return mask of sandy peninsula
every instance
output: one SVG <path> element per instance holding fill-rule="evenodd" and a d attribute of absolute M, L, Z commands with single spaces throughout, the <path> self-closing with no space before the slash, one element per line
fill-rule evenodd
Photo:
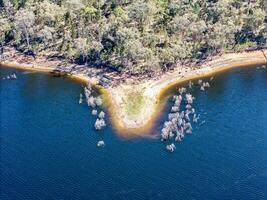
<path fill-rule="evenodd" d="M 179 65 L 172 70 L 158 76 L 137 81 L 131 78 L 127 78 L 122 82 L 116 82 L 116 84 L 111 84 L 109 88 L 98 87 L 103 96 L 111 118 L 112 124 L 116 131 L 123 136 L 129 136 L 144 135 L 150 133 L 154 123 L 161 111 L 165 102 L 161 100 L 167 92 L 178 84 L 190 80 L 212 75 L 236 67 L 242 67 L 257 64 L 267 64 L 267 49 L 262 50 L 252 51 L 240 53 L 229 53 L 214 57 L 210 60 L 200 65 L 191 67 Z M 25 70 L 48 72 L 59 71 L 65 71 L 72 78 L 98 85 L 101 75 L 105 74 L 114 77 L 118 80 L 119 75 L 113 72 L 106 72 L 101 69 L 91 68 L 84 66 L 80 66 L 71 64 L 67 64 L 62 68 L 62 61 L 52 59 L 48 60 L 43 56 L 34 59 L 18 53 L 12 48 L 8 48 L 4 56 L 0 61 L 0 65 L 8 67 L 12 67 Z"/>

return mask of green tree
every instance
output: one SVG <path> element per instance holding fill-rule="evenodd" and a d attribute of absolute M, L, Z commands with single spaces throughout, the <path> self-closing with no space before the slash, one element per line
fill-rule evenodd
<path fill-rule="evenodd" d="M 30 39 L 34 32 L 33 31 L 33 27 L 35 20 L 35 16 L 33 12 L 26 9 L 19 9 L 15 16 L 15 23 L 17 27 L 22 33 L 26 40 L 28 49 L 31 49 Z"/>

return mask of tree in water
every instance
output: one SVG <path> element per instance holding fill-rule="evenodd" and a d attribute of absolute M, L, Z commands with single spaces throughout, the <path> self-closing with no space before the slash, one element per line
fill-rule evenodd
<path fill-rule="evenodd" d="M 98 116 L 100 119 L 104 119 L 105 117 L 105 113 L 102 111 L 101 111 Z"/>

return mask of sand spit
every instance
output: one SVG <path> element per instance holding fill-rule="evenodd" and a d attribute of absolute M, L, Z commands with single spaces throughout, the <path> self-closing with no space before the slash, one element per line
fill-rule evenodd
<path fill-rule="evenodd" d="M 267 49 L 240 53 L 230 53 L 217 56 L 200 66 L 194 67 L 177 66 L 174 70 L 167 72 L 159 77 L 155 77 L 150 79 L 145 79 L 137 82 L 128 77 L 125 82 L 113 85 L 107 89 L 101 87 L 97 87 L 103 95 L 105 104 L 111 117 L 112 124 L 116 131 L 123 136 L 129 136 L 144 135 L 150 133 L 152 127 L 164 105 L 165 104 L 161 100 L 170 89 L 183 82 L 208 76 L 234 68 L 258 64 L 267 64 Z M 11 67 L 26 70 L 45 72 L 51 72 L 59 68 L 57 67 L 62 63 L 58 61 L 47 61 L 43 59 L 27 60 L 20 59 L 18 60 L 2 59 L 0 65 L 7 67 Z M 77 67 L 68 74 L 72 78 L 73 78 L 92 83 L 92 84 L 97 85 L 99 80 L 99 73 L 101 69 L 90 68 L 86 67 Z"/>

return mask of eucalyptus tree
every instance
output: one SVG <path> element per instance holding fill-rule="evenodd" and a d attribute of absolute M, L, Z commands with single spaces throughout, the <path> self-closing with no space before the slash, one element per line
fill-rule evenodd
<path fill-rule="evenodd" d="M 148 20 L 149 14 L 148 16 L 149 10 L 149 6 L 147 2 L 141 0 L 137 0 L 129 6 L 128 11 L 128 15 L 132 22 L 136 24 L 138 28 L 142 31 L 147 20 Z"/>
<path fill-rule="evenodd" d="M 15 24 L 17 28 L 19 33 L 22 33 L 23 37 L 25 37 L 25 41 L 26 39 L 28 49 L 32 49 L 31 44 L 31 38 L 34 34 L 34 32 L 33 28 L 35 20 L 35 16 L 33 12 L 34 11 L 32 11 L 25 9 L 19 9 L 15 16 Z"/>
<path fill-rule="evenodd" d="M 82 61 L 83 63 L 86 62 L 88 53 L 89 46 L 88 48 L 87 38 L 78 38 L 74 40 L 74 45 L 78 51 L 78 55 L 81 55 L 82 57 Z"/>
<path fill-rule="evenodd" d="M 203 0 L 93 0 L 88 1 L 80 0 L 3 0 L 1 11 L 0 41 L 2 46 L 8 43 L 15 44 L 20 48 L 59 53 L 75 62 L 86 61 L 91 65 L 107 67 L 121 71 L 126 71 L 132 74 L 150 72 L 154 72 L 171 68 L 178 63 L 186 63 L 193 61 L 198 61 L 208 56 L 227 51 L 237 51 L 251 47 L 266 47 L 267 31 L 266 18 L 267 8 L 265 0 L 242 1 L 234 0 L 207 1 Z"/>
<path fill-rule="evenodd" d="M 4 45 L 6 37 L 7 34 L 12 31 L 12 25 L 9 20 L 5 17 L 1 15 L 0 16 L 0 44 L 1 46 L 0 57 L 3 53 L 4 49 Z"/>

